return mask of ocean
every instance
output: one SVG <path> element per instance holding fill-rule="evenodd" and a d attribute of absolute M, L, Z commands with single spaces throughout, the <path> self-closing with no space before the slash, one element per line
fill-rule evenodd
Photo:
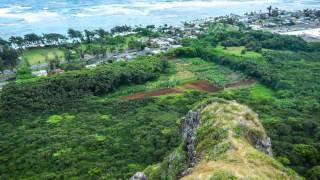
<path fill-rule="evenodd" d="M 265 11 L 267 6 L 278 7 L 282 9 L 291 10 L 309 8 L 316 9 L 320 8 L 320 0 L 135 0 L 54 0 L 50 1 L 40 0 L 0 0 L 0 37 L 7 39 L 11 36 L 19 36 L 33 32 L 39 34 L 52 32 L 65 34 L 68 28 L 74 28 L 80 30 L 88 29 L 91 30 L 99 28 L 109 29 L 117 25 L 146 25 L 153 24 L 158 25 L 162 24 L 177 25 L 184 21 L 192 20 L 200 18 L 212 17 L 224 15 L 232 13 L 239 14 L 254 11 Z"/>

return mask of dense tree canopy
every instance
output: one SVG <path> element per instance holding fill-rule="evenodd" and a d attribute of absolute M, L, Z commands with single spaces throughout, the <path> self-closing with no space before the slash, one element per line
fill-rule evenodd
<path fill-rule="evenodd" d="M 235 46 L 249 46 L 254 47 L 251 45 L 255 44 L 260 46 L 263 48 L 273 49 L 278 50 L 308 51 L 312 51 L 313 50 L 311 46 L 301 38 L 300 37 L 284 35 L 274 34 L 269 32 L 255 31 L 242 32 L 238 31 L 231 31 L 229 32 L 223 32 L 216 34 L 217 39 L 220 41 L 223 46 L 228 46 L 226 47 Z"/>
<path fill-rule="evenodd" d="M 320 164 L 320 147 L 318 143 L 320 139 L 318 133 L 320 126 L 320 78 L 319 73 L 320 69 L 319 50 L 314 44 L 308 43 L 299 37 L 278 35 L 265 32 L 257 31 L 242 32 L 238 31 L 232 31 L 223 33 L 211 34 L 209 37 L 214 37 L 221 45 L 228 46 L 246 46 L 247 51 L 259 51 L 261 56 L 257 57 L 253 56 L 251 57 L 244 54 L 236 55 L 228 53 L 228 47 L 222 52 L 217 50 L 208 42 L 208 36 L 203 36 L 198 40 L 187 41 L 182 48 L 174 50 L 173 53 L 176 56 L 190 57 L 188 52 L 192 52 L 192 57 L 196 56 L 231 68 L 237 71 L 240 71 L 258 80 L 275 91 L 276 100 L 272 99 L 248 99 L 248 92 L 242 91 L 235 95 L 223 95 L 224 98 L 236 99 L 251 106 L 263 115 L 269 120 L 264 122 L 269 134 L 274 142 L 274 149 L 278 157 L 286 164 L 303 175 L 307 175 L 308 170 Z M 316 168 L 309 172 L 316 175 L 317 170 Z M 262 51 L 261 47 L 267 49 Z"/>
<path fill-rule="evenodd" d="M 195 57 L 201 58 L 211 63 L 219 64 L 219 69 L 224 66 L 233 70 L 230 76 L 239 73 L 259 81 L 259 85 L 204 95 L 198 92 L 188 92 L 181 95 L 125 102 L 103 96 L 122 86 L 144 83 L 149 80 L 153 80 L 166 71 L 170 63 L 157 57 L 143 57 L 131 62 L 119 62 L 102 65 L 94 69 L 82 69 L 83 64 L 69 65 L 76 58 L 84 59 L 85 52 L 98 57 L 109 51 L 123 50 L 124 46 L 131 49 L 143 49 L 145 45 L 141 40 L 111 35 L 113 34 L 132 31 L 130 26 L 119 26 L 112 29 L 110 33 L 102 29 L 81 31 L 69 29 L 67 37 L 75 42 L 70 43 L 64 35 L 51 33 L 40 36 L 32 33 L 21 37 L 11 37 L 8 42 L 0 39 L 0 70 L 15 67 L 18 61 L 19 51 L 13 48 L 33 48 L 41 45 L 58 46 L 64 53 L 67 64 L 62 65 L 68 72 L 47 77 L 19 81 L 6 85 L 0 95 L 0 156 L 0 178 L 9 179 L 13 177 L 26 178 L 60 179 L 74 177 L 80 177 L 86 179 L 121 179 L 130 177 L 134 172 L 139 171 L 151 163 L 156 163 L 178 143 L 178 119 L 195 103 L 208 96 L 216 96 L 241 102 L 250 106 L 258 113 L 272 141 L 276 159 L 310 179 L 319 179 L 320 151 L 320 75 L 320 47 L 319 43 L 309 43 L 298 37 L 274 34 L 260 31 L 244 30 L 212 31 L 207 34 L 200 35 L 195 39 L 182 39 L 182 47 L 170 50 L 164 58 Z M 134 28 L 138 36 L 155 37 L 154 26 Z M 32 75 L 29 68 L 18 68 L 18 80 Z M 212 68 L 205 65 L 193 73 L 202 74 Z M 175 77 L 165 82 L 166 86 L 181 83 Z M 186 64 L 193 65 L 200 62 L 191 62 L 172 69 L 167 73 L 173 73 Z M 218 74 L 211 70 L 212 74 L 204 74 L 212 78 Z M 49 60 L 50 66 L 56 66 L 58 62 Z M 168 30 L 169 26 L 163 26 L 162 30 Z M 182 72 L 186 77 L 191 74 Z M 230 23 L 236 23 L 229 19 Z M 129 88 L 126 92 L 131 92 Z"/>
<path fill-rule="evenodd" d="M 7 45 L 1 46 L 0 44 L 0 71 L 1 71 L 7 68 L 10 69 L 15 68 L 15 67 L 18 63 L 19 52 L 16 50 L 12 48 Z"/>
<path fill-rule="evenodd" d="M 56 75 L 41 79 L 39 81 L 20 83 L 12 83 L 3 88 L 1 95 L 1 109 L 7 112 L 19 113 L 19 110 L 25 110 L 40 111 L 49 110 L 55 107 L 62 105 L 67 101 L 75 101 L 79 98 L 89 95 L 100 95 L 104 93 L 109 92 L 120 85 L 134 83 L 141 83 L 154 78 L 158 76 L 158 73 L 165 70 L 166 66 L 166 61 L 163 61 L 156 58 L 144 58 L 129 63 L 119 62 L 102 66 L 93 70 L 86 69 L 84 70 L 74 71 Z"/>

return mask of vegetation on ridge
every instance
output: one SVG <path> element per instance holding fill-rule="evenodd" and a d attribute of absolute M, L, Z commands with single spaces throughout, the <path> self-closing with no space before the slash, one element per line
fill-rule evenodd
<path fill-rule="evenodd" d="M 245 178 L 262 179 L 301 179 L 295 172 L 285 167 L 271 157 L 255 149 L 255 140 L 262 140 L 267 137 L 266 133 L 257 116 L 252 110 L 247 107 L 234 102 L 217 99 L 213 99 L 204 104 L 208 104 L 201 113 L 201 118 L 200 123 L 197 129 L 196 138 L 197 164 L 190 173 L 185 176 L 181 177 L 181 173 L 189 168 L 189 166 L 186 148 L 183 143 L 167 157 L 165 158 L 163 162 L 157 165 L 150 166 L 144 170 L 149 179 L 153 180 L 160 179 L 189 179 L 241 179 Z"/>

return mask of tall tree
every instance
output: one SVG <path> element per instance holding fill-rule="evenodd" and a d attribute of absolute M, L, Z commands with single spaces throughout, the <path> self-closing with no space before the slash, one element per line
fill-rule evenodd
<path fill-rule="evenodd" d="M 72 55 L 70 50 L 66 48 L 64 48 L 63 53 L 64 51 L 64 56 L 66 61 L 69 63 L 71 62 Z"/>
<path fill-rule="evenodd" d="M 4 68 L 5 70 L 4 63 L 1 57 L 0 58 L 0 72 L 3 72 Z"/>
<path fill-rule="evenodd" d="M 95 35 L 95 33 L 88 30 L 84 30 L 85 38 L 86 36 L 86 41 L 87 43 L 91 43 Z"/>
<path fill-rule="evenodd" d="M 272 8 L 272 6 L 268 6 L 267 8 L 268 12 L 268 15 L 271 16 Z"/>
<path fill-rule="evenodd" d="M 1 38 L 0 39 L 0 45 L 8 45 L 9 43 L 9 42 Z"/>
<path fill-rule="evenodd" d="M 66 40 L 66 37 L 63 35 L 56 33 L 50 33 L 46 34 L 43 34 L 43 39 L 46 45 L 58 45 L 65 40 Z"/>
<path fill-rule="evenodd" d="M 112 34 L 125 32 L 129 32 L 133 29 L 129 26 L 125 25 L 123 26 L 117 26 L 111 29 L 111 32 Z"/>
<path fill-rule="evenodd" d="M 82 35 L 81 31 L 75 30 L 71 28 L 69 29 L 68 30 L 68 37 L 75 42 L 78 42 L 82 40 L 83 38 L 83 33 Z"/>
<path fill-rule="evenodd" d="M 19 36 L 11 36 L 9 39 L 9 44 L 10 42 L 11 46 L 15 46 L 19 48 L 20 50 L 24 45 L 25 43 L 24 38 L 23 38 Z"/>
<path fill-rule="evenodd" d="M 0 52 L 0 59 L 2 59 L 2 63 L 4 67 L 9 68 L 15 68 L 18 62 L 18 59 L 19 55 L 18 51 L 12 48 L 7 45 L 3 46 L 2 45 Z"/>
<path fill-rule="evenodd" d="M 100 37 L 98 38 L 104 38 L 110 33 L 106 31 L 105 30 L 101 28 L 96 30 L 95 29 L 95 33 Z"/>
<path fill-rule="evenodd" d="M 32 33 L 28 34 L 27 33 L 24 37 L 25 42 L 30 46 L 40 46 L 40 45 L 42 42 L 42 37 L 37 35 L 38 34 Z"/>

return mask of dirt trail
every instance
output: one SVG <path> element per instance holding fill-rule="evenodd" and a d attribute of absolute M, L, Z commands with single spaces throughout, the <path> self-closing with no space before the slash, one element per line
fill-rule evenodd
<path fill-rule="evenodd" d="M 233 88 L 252 84 L 256 82 L 255 80 L 249 79 L 250 80 L 245 80 L 225 85 L 224 88 L 222 88 L 204 80 L 197 81 L 173 88 L 165 88 L 149 92 L 142 92 L 122 97 L 120 98 L 123 100 L 127 100 L 125 101 L 139 99 L 150 97 L 165 95 L 182 93 L 186 91 L 187 90 L 192 90 L 190 89 L 198 90 L 206 92 L 216 92 L 224 89 L 225 88 Z"/>
<path fill-rule="evenodd" d="M 207 81 L 202 80 L 200 81 L 196 81 L 191 83 L 185 84 L 187 85 L 181 86 L 187 89 L 196 89 L 201 91 L 210 92 L 215 92 L 221 90 L 222 88 L 215 85 Z"/>

